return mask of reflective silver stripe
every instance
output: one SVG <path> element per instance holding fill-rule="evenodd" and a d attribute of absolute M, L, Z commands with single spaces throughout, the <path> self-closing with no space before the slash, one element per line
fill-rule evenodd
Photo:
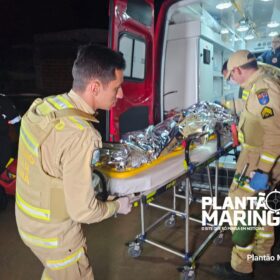
<path fill-rule="evenodd" d="M 79 260 L 84 253 L 84 249 L 82 248 L 81 248 L 73 254 L 63 259 L 57 260 L 47 260 L 47 262 L 46 262 L 48 267 L 53 270 L 58 270 L 63 269 L 70 266 Z"/>
<path fill-rule="evenodd" d="M 20 131 L 20 136 L 23 141 L 26 145 L 28 149 L 33 155 L 38 156 L 38 148 L 39 146 L 36 140 L 32 139 L 32 137 L 28 132 L 24 126 L 22 123 Z"/>
<path fill-rule="evenodd" d="M 56 96 L 57 98 L 57 99 L 61 100 L 59 101 L 62 102 L 65 106 L 69 108 L 73 108 L 74 107 L 72 103 L 66 98 L 60 95 Z"/>
<path fill-rule="evenodd" d="M 38 219 L 50 221 L 50 210 L 34 207 L 22 199 L 22 198 L 17 191 L 16 196 L 16 203 L 19 208 L 25 213 L 30 216 Z"/>
<path fill-rule="evenodd" d="M 267 154 L 262 154 L 261 156 L 261 160 L 266 162 L 274 164 L 272 163 L 274 163 L 276 158 Z"/>
<path fill-rule="evenodd" d="M 19 230 L 20 235 L 23 240 L 27 241 L 27 242 L 39 247 L 50 248 L 57 248 L 58 246 L 58 239 L 56 238 L 41 238 L 37 236 L 29 234 L 21 230 Z"/>
<path fill-rule="evenodd" d="M 257 237 L 268 239 L 272 238 L 273 237 L 273 233 L 271 232 L 258 232 L 257 230 Z"/>
<path fill-rule="evenodd" d="M 70 105 L 70 106 L 68 105 L 64 102 L 63 101 L 64 98 L 62 98 L 62 100 L 57 97 L 54 97 L 52 98 L 54 102 L 56 102 L 59 107 L 64 109 L 65 108 L 69 108 L 74 107 Z"/>
<path fill-rule="evenodd" d="M 83 129 L 88 126 L 89 126 L 88 122 L 84 121 L 85 120 L 78 119 L 74 117 L 69 117 L 69 118 L 76 126 L 82 130 Z"/>

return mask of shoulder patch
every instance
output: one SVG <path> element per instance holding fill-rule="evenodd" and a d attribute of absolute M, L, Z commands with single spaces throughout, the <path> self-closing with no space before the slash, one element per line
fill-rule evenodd
<path fill-rule="evenodd" d="M 269 96 L 267 90 L 265 90 L 267 89 L 256 92 L 258 100 L 261 105 L 265 105 L 269 103 Z"/>
<path fill-rule="evenodd" d="M 274 116 L 274 113 L 272 108 L 267 106 L 266 106 L 262 109 L 261 114 L 262 118 L 265 119 L 269 118 L 270 117 Z"/>

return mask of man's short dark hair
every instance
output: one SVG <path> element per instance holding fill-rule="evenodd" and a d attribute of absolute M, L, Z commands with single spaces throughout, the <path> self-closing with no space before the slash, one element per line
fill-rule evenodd
<path fill-rule="evenodd" d="M 227 59 L 223 64 L 221 71 L 222 75 L 224 71 L 227 71 L 227 67 L 228 61 Z"/>
<path fill-rule="evenodd" d="M 72 69 L 73 83 L 73 90 L 80 91 L 84 91 L 88 83 L 92 78 L 96 78 L 100 80 L 104 85 L 111 81 L 115 79 L 115 69 L 121 70 L 125 70 L 125 61 L 123 57 L 122 53 L 114 51 L 113 50 L 103 46 L 91 44 L 87 44 L 80 47 L 78 51 L 77 56 Z"/>
<path fill-rule="evenodd" d="M 258 68 L 257 61 L 254 54 L 250 53 L 248 53 L 247 58 L 250 59 L 254 58 L 256 59 L 240 66 L 240 68 L 245 69 L 255 69 L 257 70 Z"/>
<path fill-rule="evenodd" d="M 252 61 L 241 66 L 240 67 L 240 68 L 245 69 L 256 69 L 256 70 L 258 69 L 258 65 L 256 60 L 255 60 L 253 61 Z"/>

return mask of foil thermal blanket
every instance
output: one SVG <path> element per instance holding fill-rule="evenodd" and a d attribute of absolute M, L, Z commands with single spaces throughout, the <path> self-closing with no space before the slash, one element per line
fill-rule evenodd
<path fill-rule="evenodd" d="M 162 122 L 154 126 L 152 125 L 143 130 L 126 133 L 122 138 L 120 143 L 104 143 L 103 147 L 100 151 L 100 164 L 112 167 L 121 172 L 133 168 L 139 167 L 156 159 L 164 152 L 173 150 L 181 145 L 183 139 L 198 138 L 204 135 L 211 135 L 214 131 L 218 131 L 222 137 L 230 135 L 230 127 L 235 118 L 225 108 L 215 103 L 203 102 L 199 102 L 184 110 L 175 113 Z"/>

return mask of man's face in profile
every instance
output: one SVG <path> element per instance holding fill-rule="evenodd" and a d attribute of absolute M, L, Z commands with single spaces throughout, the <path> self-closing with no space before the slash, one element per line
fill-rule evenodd
<path fill-rule="evenodd" d="M 272 49 L 275 50 L 280 47 L 280 37 L 274 37 L 272 41 Z"/>

